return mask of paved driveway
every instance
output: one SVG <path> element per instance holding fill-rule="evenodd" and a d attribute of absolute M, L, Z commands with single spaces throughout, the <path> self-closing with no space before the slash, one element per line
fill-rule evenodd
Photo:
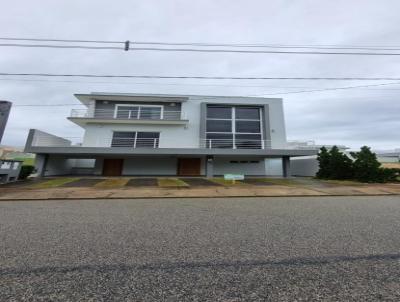
<path fill-rule="evenodd" d="M 0 301 L 11 301 L 222 301 L 400 301 L 400 198 L 395 196 L 381 197 L 316 197 L 302 198 L 200 199 L 116 200 L 0 202 Z"/>

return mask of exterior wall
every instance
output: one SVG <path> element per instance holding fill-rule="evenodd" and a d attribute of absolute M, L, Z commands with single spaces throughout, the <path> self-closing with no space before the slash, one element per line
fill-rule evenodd
<path fill-rule="evenodd" d="M 319 165 L 317 160 L 315 156 L 311 157 L 293 158 L 291 160 L 291 175 L 296 176 L 311 176 L 311 177 L 315 176 L 319 169 Z"/>
<path fill-rule="evenodd" d="M 69 159 L 62 156 L 60 156 L 50 155 L 47 160 L 47 162 L 45 166 L 44 176 L 51 176 L 64 175 L 71 174 L 72 172 L 72 167 L 74 166 L 75 160 L 73 159 Z"/>
<path fill-rule="evenodd" d="M 265 166 L 266 172 L 265 170 L 265 175 L 270 176 L 282 176 L 283 174 L 282 163 L 282 159 L 280 158 L 269 158 L 265 159 Z"/>
<path fill-rule="evenodd" d="M 228 97 L 192 97 L 186 102 L 182 103 L 182 109 L 185 113 L 186 117 L 190 122 L 186 125 L 152 125 L 90 124 L 85 126 L 85 133 L 83 141 L 83 146 L 88 146 L 109 147 L 111 142 L 113 131 L 139 131 L 160 132 L 160 148 L 200 148 L 201 103 L 232 104 L 246 104 L 268 105 L 269 116 L 268 123 L 269 135 L 265 133 L 264 137 L 271 137 L 272 142 L 271 144 L 272 148 L 281 148 L 286 146 L 286 135 L 284 121 L 282 99 L 276 99 L 252 98 Z M 108 106 L 112 106 L 115 104 L 104 104 Z M 177 105 L 174 110 L 178 109 L 180 105 Z"/>
<path fill-rule="evenodd" d="M 177 175 L 177 158 L 166 157 L 162 157 L 144 158 L 139 157 L 137 158 L 128 158 L 124 160 L 122 175 Z"/>
<path fill-rule="evenodd" d="M 214 164 L 213 171 L 214 169 L 214 175 L 232 174 L 242 174 L 250 176 L 254 175 L 255 176 L 260 176 L 265 175 L 265 164 L 264 159 L 256 158 L 220 158 L 216 157 L 213 162 Z M 258 163 L 251 163 L 247 161 L 258 161 Z M 231 163 L 231 161 L 238 161 L 239 163 Z M 239 161 L 245 161 L 249 163 L 241 163 Z"/>
<path fill-rule="evenodd" d="M 380 156 L 378 154 L 377 159 L 380 163 L 396 163 L 400 162 L 400 158 L 398 157 Z"/>

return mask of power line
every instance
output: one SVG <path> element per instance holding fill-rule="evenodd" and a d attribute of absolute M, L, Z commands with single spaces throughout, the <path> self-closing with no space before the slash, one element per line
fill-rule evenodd
<path fill-rule="evenodd" d="M 95 74 L 66 74 L 44 73 L 12 73 L 0 72 L 0 76 L 26 76 L 49 77 L 72 77 L 95 78 L 134 78 L 157 79 L 187 79 L 210 80 L 208 79 L 217 80 L 319 80 L 326 80 L 341 81 L 345 80 L 368 81 L 378 81 L 382 80 L 387 81 L 400 81 L 400 77 L 238 77 L 216 76 L 172 76 L 150 75 L 113 75 L 105 74 L 101 75 Z"/>
<path fill-rule="evenodd" d="M 0 81 L 35 82 L 44 82 L 67 83 L 74 83 L 97 84 L 105 84 L 128 85 L 141 85 L 164 86 L 204 86 L 229 87 L 236 88 L 234 87 L 244 88 L 248 87 L 249 88 L 259 87 L 264 88 L 315 88 L 308 86 L 280 86 L 258 85 L 247 85 L 235 84 L 237 85 L 231 84 L 211 84 L 189 83 L 167 83 L 133 82 L 121 82 L 99 81 L 94 81 L 60 80 L 55 80 L 33 79 L 20 79 L 0 78 Z"/>
<path fill-rule="evenodd" d="M 254 95 L 236 96 L 237 97 L 257 97 L 273 95 L 297 94 L 302 93 L 308 93 L 328 91 L 353 89 L 358 88 L 374 87 L 379 86 L 396 85 L 400 84 L 400 82 L 394 82 L 392 83 L 385 83 L 365 85 L 352 86 L 340 87 L 327 88 L 311 90 L 305 90 L 289 92 L 269 93 L 258 94 Z M 19 105 L 14 105 L 14 107 L 47 107 L 70 106 L 76 106 L 78 105 L 83 106 L 83 104 L 50 104 L 46 105 L 32 104 L 23 104 Z M 218 97 L 209 97 L 205 96 L 203 97 L 197 98 L 193 98 L 193 100 L 198 100 L 196 101 L 214 99 L 218 99 Z"/>
<path fill-rule="evenodd" d="M 264 44 L 226 43 L 217 43 L 195 42 L 169 42 L 147 41 L 136 41 L 132 38 L 131 40 L 133 44 L 142 45 L 151 45 L 174 46 L 186 46 L 209 47 L 217 47 L 260 48 L 282 48 L 315 49 L 342 49 L 375 50 L 400 50 L 400 46 L 383 46 L 339 45 L 302 44 L 298 45 L 288 44 Z M 92 40 L 72 39 L 54 39 L 32 38 L 1 37 L 0 40 L 13 41 L 23 41 L 46 42 L 78 43 L 91 43 L 114 44 L 122 44 L 127 41 Z"/>
<path fill-rule="evenodd" d="M 65 45 L 43 44 L 29 44 L 7 43 L 1 43 L 0 47 L 12 47 L 35 48 L 44 48 L 67 49 L 80 49 L 103 50 L 113 50 L 136 51 L 150 51 L 173 52 L 190 52 L 213 53 L 235 53 L 268 54 L 284 54 L 307 55 L 348 55 L 355 56 L 353 55 L 370 56 L 400 56 L 400 53 L 392 52 L 350 52 L 316 51 L 293 51 L 271 50 L 247 50 L 225 49 L 209 49 L 187 48 L 168 48 L 146 47 L 129 47 L 129 43 L 127 47 L 107 46 L 96 46 L 74 45 Z"/>
<path fill-rule="evenodd" d="M 49 48 L 70 49 L 84 49 L 105 50 L 121 50 L 125 49 L 123 47 L 103 46 L 93 46 L 73 45 L 59 45 L 39 44 L 0 44 L 0 47 L 14 47 L 35 48 Z"/>

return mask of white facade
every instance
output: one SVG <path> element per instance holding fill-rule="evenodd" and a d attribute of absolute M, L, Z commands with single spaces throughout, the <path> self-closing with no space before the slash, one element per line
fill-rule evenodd
<path fill-rule="evenodd" d="M 289 175 L 289 156 L 313 155 L 314 151 L 291 148 L 287 145 L 282 99 L 241 97 L 181 95 L 121 94 L 93 93 L 75 95 L 88 109 L 72 111 L 68 119 L 83 128 L 85 132 L 81 144 L 72 144 L 69 140 L 40 131 L 32 129 L 29 136 L 25 150 L 39 155 L 38 166 L 39 174 L 48 175 L 86 174 L 111 176 L 124 175 L 173 175 L 188 176 L 205 175 L 209 176 L 236 173 L 254 176 L 275 175 Z"/>
<path fill-rule="evenodd" d="M 160 132 L 160 148 L 200 148 L 200 106 L 202 102 L 221 104 L 251 104 L 268 105 L 269 109 L 270 138 L 272 148 L 282 148 L 286 147 L 286 133 L 284 120 L 282 99 L 260 98 L 226 97 L 214 97 L 188 96 L 188 100 L 182 103 L 181 111 L 185 113 L 186 120 L 190 121 L 186 124 L 165 124 L 161 125 L 147 124 L 122 124 L 100 123 L 89 123 L 84 126 L 85 132 L 82 145 L 85 146 L 108 147 L 113 135 L 113 131 L 137 131 Z M 97 100 L 90 100 L 85 104 L 90 108 L 94 108 Z M 146 100 L 147 104 L 151 100 Z"/>

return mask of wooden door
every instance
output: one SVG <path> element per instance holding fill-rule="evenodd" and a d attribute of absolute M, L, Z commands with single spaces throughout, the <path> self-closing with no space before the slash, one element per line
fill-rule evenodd
<path fill-rule="evenodd" d="M 179 158 L 178 161 L 178 173 L 176 173 L 180 176 L 200 176 L 201 172 L 201 159 L 199 158 Z"/>
<path fill-rule="evenodd" d="M 103 164 L 103 175 L 106 176 L 121 176 L 122 174 L 123 163 L 123 159 L 104 159 Z"/>

